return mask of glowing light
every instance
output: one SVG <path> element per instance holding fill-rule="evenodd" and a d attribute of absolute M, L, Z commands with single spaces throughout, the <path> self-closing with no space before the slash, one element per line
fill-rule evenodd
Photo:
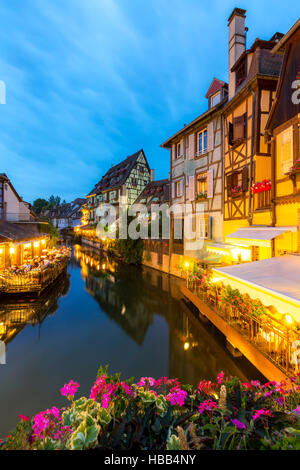
<path fill-rule="evenodd" d="M 189 263 L 187 262 L 185 262 L 185 267 L 188 268 L 189 267 Z"/>
<path fill-rule="evenodd" d="M 3 254 L 3 250 L 4 249 L 0 248 L 0 254 Z"/>
<path fill-rule="evenodd" d="M 213 277 L 211 280 L 211 282 L 216 283 L 221 281 L 221 278 L 217 277 Z"/>
<path fill-rule="evenodd" d="M 10 254 L 14 254 L 15 252 L 15 248 L 13 247 L 11 247 L 9 251 L 10 251 Z"/>
<path fill-rule="evenodd" d="M 44 239 L 41 241 L 42 245 L 45 245 L 46 241 Z"/>
<path fill-rule="evenodd" d="M 39 241 L 35 241 L 37 242 L 34 242 L 34 247 L 37 248 L 39 247 Z"/>
<path fill-rule="evenodd" d="M 184 345 L 184 350 L 187 351 L 190 347 L 190 343 L 189 342 L 185 342 Z"/>
<path fill-rule="evenodd" d="M 103 271 L 104 270 L 106 269 L 106 265 L 104 263 L 102 266 Z"/>
<path fill-rule="evenodd" d="M 237 248 L 235 248 L 231 250 L 232 259 L 235 261 L 237 261 L 240 259 L 245 262 L 246 261 L 251 261 L 251 251 L 247 249 Z"/>
<path fill-rule="evenodd" d="M 292 324 L 293 322 L 293 317 L 291 315 L 287 314 L 285 317 L 285 319 L 288 324 Z"/>

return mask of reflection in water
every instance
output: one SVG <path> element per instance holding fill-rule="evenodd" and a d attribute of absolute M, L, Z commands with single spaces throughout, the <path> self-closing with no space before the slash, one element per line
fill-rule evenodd
<path fill-rule="evenodd" d="M 80 394 L 88 395 L 98 367 L 109 363 L 111 372 L 122 372 L 122 378 L 145 376 L 149 375 L 157 378 L 163 376 L 178 377 L 181 381 L 196 384 L 203 378 L 213 380 L 221 370 L 230 375 L 235 375 L 243 379 L 260 379 L 259 373 L 243 358 L 233 359 L 228 351 L 223 337 L 210 324 L 200 320 L 197 312 L 193 313 L 180 298 L 179 281 L 152 269 L 127 266 L 76 246 L 68 268 L 70 278 L 61 278 L 55 287 L 39 298 L 14 301 L 5 299 L 0 302 L 0 338 L 7 343 L 6 365 L 0 365 L 0 439 L 15 425 L 19 414 L 32 415 L 53 405 L 63 407 L 66 403 L 59 391 L 63 384 L 72 379 L 80 383 Z"/>
<path fill-rule="evenodd" d="M 225 340 L 219 332 L 210 324 L 191 311 L 182 299 L 179 288 L 179 280 L 167 276 L 155 270 L 148 268 L 136 268 L 119 264 L 106 256 L 98 254 L 76 246 L 75 253 L 76 262 L 80 264 L 87 291 L 93 296 L 98 303 L 102 311 L 121 327 L 123 331 L 139 345 L 143 344 L 149 328 L 153 324 L 155 314 L 165 318 L 169 327 L 169 376 L 178 378 L 188 383 L 197 384 L 202 377 L 213 380 L 222 369 L 228 375 L 235 375 L 244 380 L 255 377 L 263 378 L 244 358 L 233 358 L 225 347 Z M 153 346 L 159 348 L 157 344 Z"/>
<path fill-rule="evenodd" d="M 61 275 L 54 285 L 44 291 L 40 297 L 30 298 L 31 297 L 17 298 L 10 296 L 3 298 L 0 302 L 0 340 L 7 344 L 13 340 L 24 328 L 27 324 L 33 326 L 42 324 L 47 316 L 54 315 L 58 307 L 58 301 L 59 297 L 67 295 L 70 285 L 69 277 L 65 275 Z"/>

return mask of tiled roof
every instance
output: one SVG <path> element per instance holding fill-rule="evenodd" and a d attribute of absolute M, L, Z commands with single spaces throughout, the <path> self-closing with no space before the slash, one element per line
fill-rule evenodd
<path fill-rule="evenodd" d="M 95 194 L 99 194 L 104 191 L 117 188 L 122 186 L 126 181 L 140 154 L 143 153 L 146 161 L 147 167 L 148 165 L 147 160 L 144 153 L 143 148 L 118 164 L 109 169 L 106 173 L 101 179 L 94 187 L 87 196 L 91 196 Z M 148 168 L 150 172 L 150 168 L 148 167 Z"/>
<path fill-rule="evenodd" d="M 214 94 L 223 87 L 226 86 L 228 86 L 225 82 L 216 78 L 214 78 L 207 92 L 205 97 L 208 98 Z"/>
<path fill-rule="evenodd" d="M 69 203 L 63 204 L 56 208 L 49 210 L 47 215 L 51 218 L 65 218 L 70 217 L 75 213 L 82 208 L 83 204 L 85 204 L 86 200 L 82 198 L 78 198 L 73 201 Z"/>
<path fill-rule="evenodd" d="M 144 189 L 135 202 L 136 203 L 138 203 L 145 198 L 147 198 L 151 197 L 151 199 L 157 197 L 159 197 L 161 203 L 165 203 L 169 201 L 170 199 L 170 193 L 169 195 L 170 189 L 169 180 L 167 179 L 163 179 L 165 180 L 160 180 L 149 182 Z"/>

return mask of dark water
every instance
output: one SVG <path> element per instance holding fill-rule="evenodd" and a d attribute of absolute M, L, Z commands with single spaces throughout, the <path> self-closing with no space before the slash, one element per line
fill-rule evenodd
<path fill-rule="evenodd" d="M 177 281 L 154 270 L 121 265 L 77 247 L 68 269 L 68 277 L 60 279 L 58 284 L 38 299 L 24 299 L 20 301 L 0 299 L 0 339 L 6 342 L 6 365 L 0 365 L 0 436 L 4 436 L 16 423 L 19 414 L 31 415 L 52 405 L 61 406 L 66 404 L 59 391 L 63 384 L 72 379 L 81 383 L 80 393 L 88 394 L 99 366 L 109 364 L 111 372 L 122 372 L 122 378 L 148 376 L 158 377 L 163 376 L 176 377 L 185 382 L 197 384 L 201 378 L 214 379 L 221 370 L 230 375 L 234 375 L 246 380 L 261 378 L 260 374 L 243 358 L 234 359 L 227 350 L 224 339 L 211 325 L 200 320 L 181 299 Z"/>

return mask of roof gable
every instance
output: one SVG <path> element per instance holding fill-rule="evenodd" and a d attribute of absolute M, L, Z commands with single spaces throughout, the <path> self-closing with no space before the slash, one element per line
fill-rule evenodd
<path fill-rule="evenodd" d="M 271 131 L 282 124 L 288 121 L 295 116 L 300 113 L 300 91 L 296 87 L 296 81 L 300 79 L 300 66 L 299 62 L 300 52 L 300 37 L 299 35 L 297 41 L 289 43 L 285 51 L 280 77 L 275 97 L 266 127 L 267 130 Z"/>
<path fill-rule="evenodd" d="M 214 78 L 205 96 L 207 98 L 211 97 L 214 94 L 227 84 L 223 81 L 216 78 Z"/>

